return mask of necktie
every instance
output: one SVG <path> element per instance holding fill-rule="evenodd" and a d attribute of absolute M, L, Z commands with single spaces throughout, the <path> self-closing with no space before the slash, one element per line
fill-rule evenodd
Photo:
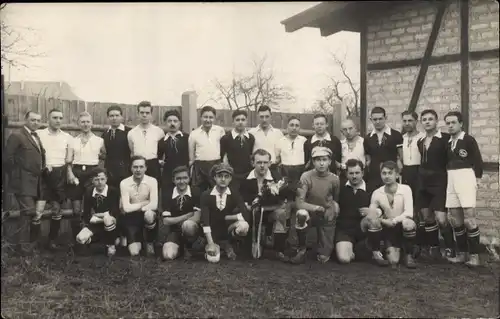
<path fill-rule="evenodd" d="M 31 132 L 32 137 L 34 138 L 36 142 L 39 149 L 41 150 L 42 144 L 38 134 L 35 132 Z"/>
<path fill-rule="evenodd" d="M 185 196 L 187 195 L 180 195 L 177 200 L 178 202 L 179 209 L 182 211 L 184 203 L 185 203 Z"/>
<path fill-rule="evenodd" d="M 176 148 L 177 140 L 175 136 L 170 136 L 169 141 L 169 143 L 172 149 L 175 150 L 176 153 L 178 153 L 177 146 Z"/>
<path fill-rule="evenodd" d="M 238 139 L 240 143 L 240 147 L 243 147 L 244 141 L 244 136 L 242 135 L 238 135 L 237 139 Z"/>
<path fill-rule="evenodd" d="M 111 132 L 111 140 L 114 140 L 115 138 L 115 129 L 112 129 Z"/>
<path fill-rule="evenodd" d="M 105 197 L 103 195 L 97 194 L 96 197 L 96 204 L 97 208 L 101 206 L 103 204 Z"/>

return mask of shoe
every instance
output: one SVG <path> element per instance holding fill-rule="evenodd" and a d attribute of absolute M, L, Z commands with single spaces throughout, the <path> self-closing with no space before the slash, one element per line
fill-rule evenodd
<path fill-rule="evenodd" d="M 185 246 L 184 245 L 183 256 L 184 260 L 187 261 L 191 260 L 192 256 L 192 254 L 189 249 Z"/>
<path fill-rule="evenodd" d="M 306 258 L 307 249 L 306 248 L 302 248 L 298 250 L 296 255 L 293 257 L 290 260 L 292 264 L 300 264 L 305 262 Z"/>
<path fill-rule="evenodd" d="M 436 246 L 434 246 L 429 248 L 429 255 L 432 260 L 440 260 L 442 257 L 441 250 L 440 252 L 440 247 Z"/>
<path fill-rule="evenodd" d="M 228 245 L 228 247 L 226 247 L 226 252 L 227 258 L 230 260 L 234 260 L 232 261 L 236 260 L 237 256 L 232 246 Z"/>
<path fill-rule="evenodd" d="M 318 254 L 317 256 L 317 260 L 321 263 L 324 264 L 329 261 L 330 257 L 331 256 L 327 256 Z"/>
<path fill-rule="evenodd" d="M 421 251 L 421 250 L 420 246 L 416 245 L 414 245 L 412 251 L 412 257 L 415 259 L 419 258 Z"/>
<path fill-rule="evenodd" d="M 420 247 L 419 256 L 420 258 L 425 259 L 429 259 L 431 258 L 430 247 Z"/>
<path fill-rule="evenodd" d="M 456 256 L 454 250 L 450 248 L 446 248 L 444 251 L 443 257 L 446 259 L 455 257 Z"/>
<path fill-rule="evenodd" d="M 116 249 L 115 245 L 111 245 L 107 246 L 107 256 L 110 257 L 114 256 L 116 253 Z"/>
<path fill-rule="evenodd" d="M 470 267 L 475 267 L 480 266 L 480 261 L 479 254 L 470 254 L 469 257 L 469 259 L 465 264 Z"/>
<path fill-rule="evenodd" d="M 374 251 L 372 254 L 372 256 L 375 262 L 380 266 L 388 266 L 389 264 L 388 260 L 384 259 L 383 254 L 379 251 Z"/>
<path fill-rule="evenodd" d="M 277 252 L 276 255 L 277 259 L 282 262 L 286 263 L 290 262 L 290 258 L 287 256 L 282 252 Z"/>
<path fill-rule="evenodd" d="M 265 236 L 265 241 L 263 242 L 265 242 L 264 246 L 267 248 L 271 248 L 274 247 L 274 238 L 271 234 L 270 236 Z"/>
<path fill-rule="evenodd" d="M 149 256 L 155 256 L 155 252 L 154 245 L 153 243 L 147 243 L 146 246 L 146 255 Z"/>
<path fill-rule="evenodd" d="M 500 257 L 498 253 L 493 245 L 488 245 L 487 244 L 486 249 L 490 255 L 491 261 L 495 262 L 500 261 Z"/>
<path fill-rule="evenodd" d="M 414 260 L 412 255 L 410 254 L 409 253 L 406 257 L 406 267 L 410 269 L 415 269 L 417 266 L 415 260 Z"/>
<path fill-rule="evenodd" d="M 447 258 L 448 261 L 453 264 L 464 263 L 466 260 L 466 253 L 464 252 L 457 252 L 455 257 L 453 257 Z"/>

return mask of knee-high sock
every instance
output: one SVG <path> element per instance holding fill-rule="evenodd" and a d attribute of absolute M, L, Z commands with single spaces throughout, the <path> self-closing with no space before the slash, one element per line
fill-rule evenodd
<path fill-rule="evenodd" d="M 458 252 L 467 252 L 468 249 L 467 244 L 467 237 L 465 228 L 463 225 L 455 228 L 454 227 L 455 239 L 457 243 L 457 248 Z"/>
<path fill-rule="evenodd" d="M 50 223 L 49 240 L 53 240 L 57 239 L 59 232 L 60 228 L 61 218 L 60 216 L 57 216 L 56 219 L 52 218 Z"/>
<path fill-rule="evenodd" d="M 157 222 L 155 221 L 154 223 L 149 225 L 145 225 L 145 239 L 146 243 L 154 243 L 154 240 L 155 242 L 158 227 L 157 226 Z"/>
<path fill-rule="evenodd" d="M 439 245 L 439 228 L 438 224 L 434 221 L 434 222 L 425 224 L 425 228 L 427 243 L 428 246 L 433 247 L 438 247 Z"/>
<path fill-rule="evenodd" d="M 472 254 L 478 254 L 480 249 L 480 232 L 478 227 L 476 226 L 474 229 L 470 230 L 467 229 L 467 238 L 469 249 L 469 253 Z"/>
<path fill-rule="evenodd" d="M 41 221 L 39 220 L 37 221 L 32 221 L 30 225 L 30 242 L 34 242 L 38 241 L 40 236 L 41 230 Z"/>
<path fill-rule="evenodd" d="M 305 229 L 297 229 L 298 244 L 300 249 L 306 248 L 307 240 L 307 228 Z"/>
<path fill-rule="evenodd" d="M 382 229 L 381 227 L 379 228 L 369 228 L 367 234 L 368 242 L 372 251 L 380 251 L 380 242 L 382 238 Z"/>
<path fill-rule="evenodd" d="M 443 237 L 445 248 L 451 249 L 455 249 L 455 243 L 453 235 L 453 231 L 452 227 L 448 224 L 446 226 L 442 227 L 440 227 L 441 233 L 441 234 Z"/>
<path fill-rule="evenodd" d="M 403 230 L 403 250 L 404 250 L 406 254 L 410 254 L 412 251 L 413 246 L 415 242 L 416 236 L 416 230 L 414 229 L 410 230 Z"/>
<path fill-rule="evenodd" d="M 416 244 L 420 246 L 420 247 L 424 247 L 427 246 L 426 235 L 425 227 L 425 223 L 424 221 L 420 221 L 418 225 L 417 232 Z"/>
<path fill-rule="evenodd" d="M 274 249 L 278 252 L 284 252 L 286 248 L 286 241 L 288 237 L 288 233 L 275 233 L 274 236 Z"/>

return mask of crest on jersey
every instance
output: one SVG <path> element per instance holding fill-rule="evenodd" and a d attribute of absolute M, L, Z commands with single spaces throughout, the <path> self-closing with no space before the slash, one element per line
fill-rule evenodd
<path fill-rule="evenodd" d="M 466 150 L 464 149 L 460 149 L 459 152 L 458 151 L 460 157 L 465 158 L 466 158 L 468 154 Z"/>

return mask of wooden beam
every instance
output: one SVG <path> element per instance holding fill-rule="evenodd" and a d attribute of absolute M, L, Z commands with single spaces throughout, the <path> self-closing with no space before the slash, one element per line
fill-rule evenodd
<path fill-rule="evenodd" d="M 327 2 L 323 2 L 313 7 L 299 13 L 280 22 L 285 26 L 285 31 L 289 33 L 296 31 L 304 27 L 309 27 L 313 25 L 315 21 L 316 21 L 331 14 L 331 13 L 341 9 L 349 4 L 349 2 L 343 2 L 335 1 Z"/>
<path fill-rule="evenodd" d="M 430 59 L 432 55 L 442 22 L 447 8 L 449 4 L 449 0 L 447 0 L 440 3 L 435 18 L 424 55 L 422 59 L 418 75 L 415 84 L 408 109 L 410 111 L 415 111 L 425 80 L 426 76 L 430 63 Z"/>
<path fill-rule="evenodd" d="M 367 132 L 367 76 L 368 54 L 367 24 L 366 22 L 363 22 L 361 27 L 360 38 L 360 102 L 360 130 L 361 136 L 365 136 Z"/>
<path fill-rule="evenodd" d="M 5 111 L 5 87 L 4 76 L 5 75 L 1 74 L 1 108 L 0 112 L 2 116 L 2 150 L 5 149 L 6 143 L 6 131 L 8 123 L 8 118 Z M 2 196 L 1 200 L 2 206 L 6 203 L 6 192 L 4 189 L 4 185 L 6 185 L 7 181 L 7 174 L 2 174 L 2 186 L 1 190 L 2 192 Z"/>
<path fill-rule="evenodd" d="M 500 163 L 496 162 L 484 162 L 483 165 L 483 170 L 487 172 L 499 172 L 500 170 Z"/>
<path fill-rule="evenodd" d="M 461 87 L 461 110 L 463 121 L 463 128 L 465 132 L 469 132 L 469 112 L 470 94 L 469 71 L 469 0 L 459 0 L 460 18 L 460 55 L 461 75 L 460 79 Z"/>

